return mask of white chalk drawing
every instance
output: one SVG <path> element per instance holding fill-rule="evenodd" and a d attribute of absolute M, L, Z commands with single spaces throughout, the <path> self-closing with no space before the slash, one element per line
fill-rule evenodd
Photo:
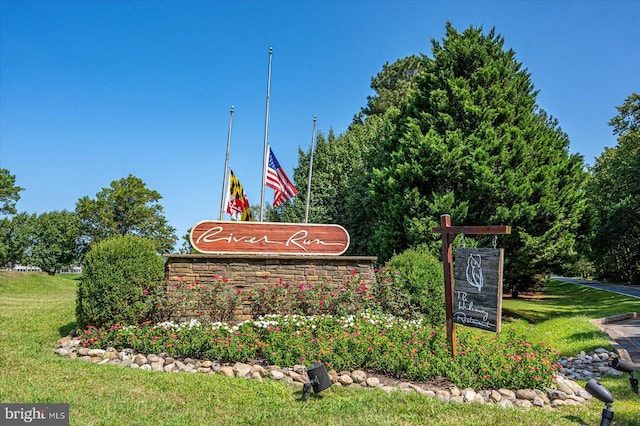
<path fill-rule="evenodd" d="M 483 285 L 483 277 L 481 261 L 482 260 L 481 255 L 477 254 L 470 253 L 467 260 L 466 277 L 467 282 L 472 286 L 478 289 L 478 292 L 481 292 Z"/>

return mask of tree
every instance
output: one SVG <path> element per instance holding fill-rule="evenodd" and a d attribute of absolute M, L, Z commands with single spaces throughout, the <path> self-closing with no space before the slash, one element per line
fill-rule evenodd
<path fill-rule="evenodd" d="M 486 35 L 481 28 L 471 27 L 459 34 L 448 22 L 442 43 L 432 40 L 433 59 L 426 59 L 415 76 L 415 84 L 398 107 L 392 107 L 386 113 L 393 123 L 391 132 L 380 140 L 379 155 L 374 157 L 371 191 L 375 224 L 371 247 L 380 258 L 387 259 L 394 253 L 424 243 L 433 243 L 438 237 L 431 232 L 431 227 L 439 225 L 439 215 L 450 213 L 454 223 L 474 225 L 506 224 L 512 226 L 512 234 L 501 238 L 500 246 L 506 249 L 505 283 L 515 293 L 544 283 L 549 273 L 558 268 L 573 254 L 576 234 L 584 209 L 583 191 L 585 175 L 582 157 L 568 153 L 569 139 L 556 122 L 536 105 L 536 95 L 529 75 L 515 59 L 515 52 L 503 49 L 504 39 L 492 30 Z"/>
<path fill-rule="evenodd" d="M 16 210 L 15 205 L 20 198 L 19 193 L 24 189 L 15 185 L 15 176 L 10 174 L 9 169 L 0 169 L 0 214 L 5 215 L 9 215 L 16 214 Z"/>
<path fill-rule="evenodd" d="M 347 254 L 365 254 L 368 242 L 368 234 L 371 224 L 366 205 L 368 198 L 368 179 L 370 174 L 365 167 L 365 158 L 368 154 L 369 128 L 363 124 L 354 123 L 350 132 L 337 138 L 331 129 L 327 137 L 319 133 L 316 144 L 313 161 L 309 214 L 309 223 L 326 223 L 342 225 L 350 233 L 351 243 Z M 294 170 L 294 179 L 298 184 L 299 195 L 293 199 L 291 203 L 280 210 L 276 209 L 273 213 L 277 214 L 286 222 L 303 222 L 305 214 L 310 157 L 310 151 L 306 152 L 299 150 L 299 164 Z"/>
<path fill-rule="evenodd" d="M 109 188 L 104 188 L 97 194 L 95 199 L 91 199 L 87 196 L 80 198 L 76 204 L 76 212 L 81 221 L 81 226 L 84 233 L 94 242 L 113 236 L 126 235 L 136 235 L 151 239 L 159 253 L 166 253 L 171 251 L 177 240 L 174 228 L 169 225 L 164 215 L 163 208 L 159 203 L 161 196 L 158 192 L 147 188 L 145 183 L 140 179 L 130 174 L 128 177 L 112 182 Z"/>
<path fill-rule="evenodd" d="M 30 244 L 30 238 L 32 230 L 32 225 L 36 215 L 29 215 L 26 213 L 19 213 L 10 218 L 4 218 L 0 219 L 0 265 L 5 266 L 13 266 L 18 263 L 22 263 L 24 259 L 25 253 Z"/>
<path fill-rule="evenodd" d="M 592 258 L 601 276 L 612 280 L 640 284 L 640 177 L 637 173 L 640 169 L 640 94 L 634 93 L 627 98 L 622 106 L 617 107 L 619 114 L 609 122 L 613 129 L 613 133 L 618 136 L 616 147 L 605 149 L 592 168 L 588 191 L 590 205 L 594 212 L 594 228 L 592 243 Z"/>
<path fill-rule="evenodd" d="M 401 59 L 391 64 L 385 63 L 381 72 L 372 78 L 370 86 L 375 92 L 374 96 L 369 96 L 367 106 L 362 111 L 363 116 L 384 115 L 391 107 L 399 107 L 415 88 L 416 78 L 420 72 L 425 69 L 429 59 L 424 55 L 412 55 Z"/>
<path fill-rule="evenodd" d="M 14 221 L 11 216 L 16 214 L 16 204 L 20 197 L 20 192 L 24 189 L 15 185 L 15 176 L 10 174 L 9 169 L 0 169 L 0 216 L 3 215 L 6 217 L 0 217 L 0 266 L 11 265 L 19 262 L 25 247 L 23 244 L 22 231 L 18 228 L 22 221 L 23 217 L 18 218 Z"/>
<path fill-rule="evenodd" d="M 26 251 L 24 259 L 31 265 L 38 267 L 50 275 L 54 275 L 60 270 L 68 267 L 78 260 L 80 252 L 80 232 L 79 221 L 75 213 L 63 210 L 45 213 L 32 217 L 29 236 L 29 245 Z"/>

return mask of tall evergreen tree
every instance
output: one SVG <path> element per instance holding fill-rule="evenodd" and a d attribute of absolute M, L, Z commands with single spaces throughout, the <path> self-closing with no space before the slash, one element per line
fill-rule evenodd
<path fill-rule="evenodd" d="M 640 284 L 640 108 L 640 94 L 634 93 L 627 98 L 622 106 L 618 107 L 619 114 L 610 121 L 614 134 L 618 136 L 618 145 L 613 148 L 606 148 L 591 169 L 592 175 L 588 191 L 590 204 L 594 210 L 595 228 L 592 242 L 593 252 L 593 259 L 601 276 L 612 280 Z"/>
<path fill-rule="evenodd" d="M 371 127 L 356 123 L 352 125 L 349 131 L 337 138 L 331 129 L 327 137 L 320 133 L 317 138 L 313 161 L 309 215 L 309 222 L 338 224 L 346 228 L 352 240 L 347 254 L 367 255 L 367 247 L 372 223 L 369 210 L 368 183 L 370 174 L 365 162 L 371 142 Z M 310 151 L 299 150 L 299 164 L 294 170 L 294 178 L 300 193 L 287 208 L 281 210 L 281 218 L 287 222 L 303 222 L 305 214 L 310 157 Z"/>
<path fill-rule="evenodd" d="M 376 223 L 371 247 L 380 258 L 387 259 L 394 253 L 436 239 L 430 228 L 439 224 L 439 214 L 450 213 L 454 223 L 474 225 L 506 224 L 512 226 L 512 235 L 501 238 L 500 246 L 506 249 L 505 283 L 515 292 L 543 283 L 548 274 L 573 254 L 576 231 L 584 209 L 583 186 L 585 175 L 582 157 L 568 153 L 569 141 L 556 122 L 537 106 L 535 92 L 529 75 L 516 60 L 514 51 L 504 49 L 504 39 L 492 30 L 487 34 L 480 28 L 471 27 L 460 33 L 448 22 L 443 42 L 432 40 L 433 59 L 425 59 L 415 77 L 415 85 L 392 115 L 393 129 L 388 137 L 380 139 L 379 154 L 374 158 L 371 191 L 373 208 Z"/>

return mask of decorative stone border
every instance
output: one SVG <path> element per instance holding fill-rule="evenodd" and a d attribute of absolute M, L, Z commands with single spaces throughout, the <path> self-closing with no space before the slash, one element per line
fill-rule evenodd
<path fill-rule="evenodd" d="M 499 406 L 503 408 L 519 407 L 523 408 L 538 407 L 554 408 L 569 405 L 580 405 L 591 399 L 591 395 L 578 384 L 564 375 L 581 368 L 582 377 L 594 378 L 606 374 L 622 374 L 611 368 L 604 365 L 604 361 L 615 355 L 604 349 L 599 349 L 588 355 L 583 353 L 575 357 L 562 359 L 560 374 L 554 379 L 555 387 L 546 391 L 527 389 L 510 390 L 506 389 L 490 389 L 477 391 L 470 388 L 461 389 L 445 380 L 437 384 L 408 382 L 395 380 L 382 376 L 372 375 L 360 370 L 338 372 L 332 369 L 328 373 L 334 387 L 360 387 L 376 389 L 386 392 L 400 391 L 405 392 L 414 392 L 446 402 L 475 403 Z M 297 365 L 290 368 L 272 365 L 266 366 L 238 362 L 234 363 L 220 363 L 216 361 L 174 358 L 166 354 L 136 354 L 130 348 L 119 351 L 113 348 L 97 349 L 79 347 L 80 341 L 69 336 L 57 342 L 55 352 L 60 356 L 98 364 L 116 365 L 120 367 L 168 373 L 219 374 L 229 377 L 249 378 L 261 381 L 266 379 L 279 380 L 290 384 L 296 389 L 300 389 L 309 381 L 306 365 Z"/>

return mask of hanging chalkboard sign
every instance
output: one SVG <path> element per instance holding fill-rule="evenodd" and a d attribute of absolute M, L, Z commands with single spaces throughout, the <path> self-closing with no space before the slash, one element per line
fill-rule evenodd
<path fill-rule="evenodd" d="M 461 324 L 490 331 L 499 332 L 501 328 L 502 277 L 504 249 L 476 248 L 463 248 L 456 249 L 454 268 L 454 286 L 453 319 L 455 323 Z"/>

